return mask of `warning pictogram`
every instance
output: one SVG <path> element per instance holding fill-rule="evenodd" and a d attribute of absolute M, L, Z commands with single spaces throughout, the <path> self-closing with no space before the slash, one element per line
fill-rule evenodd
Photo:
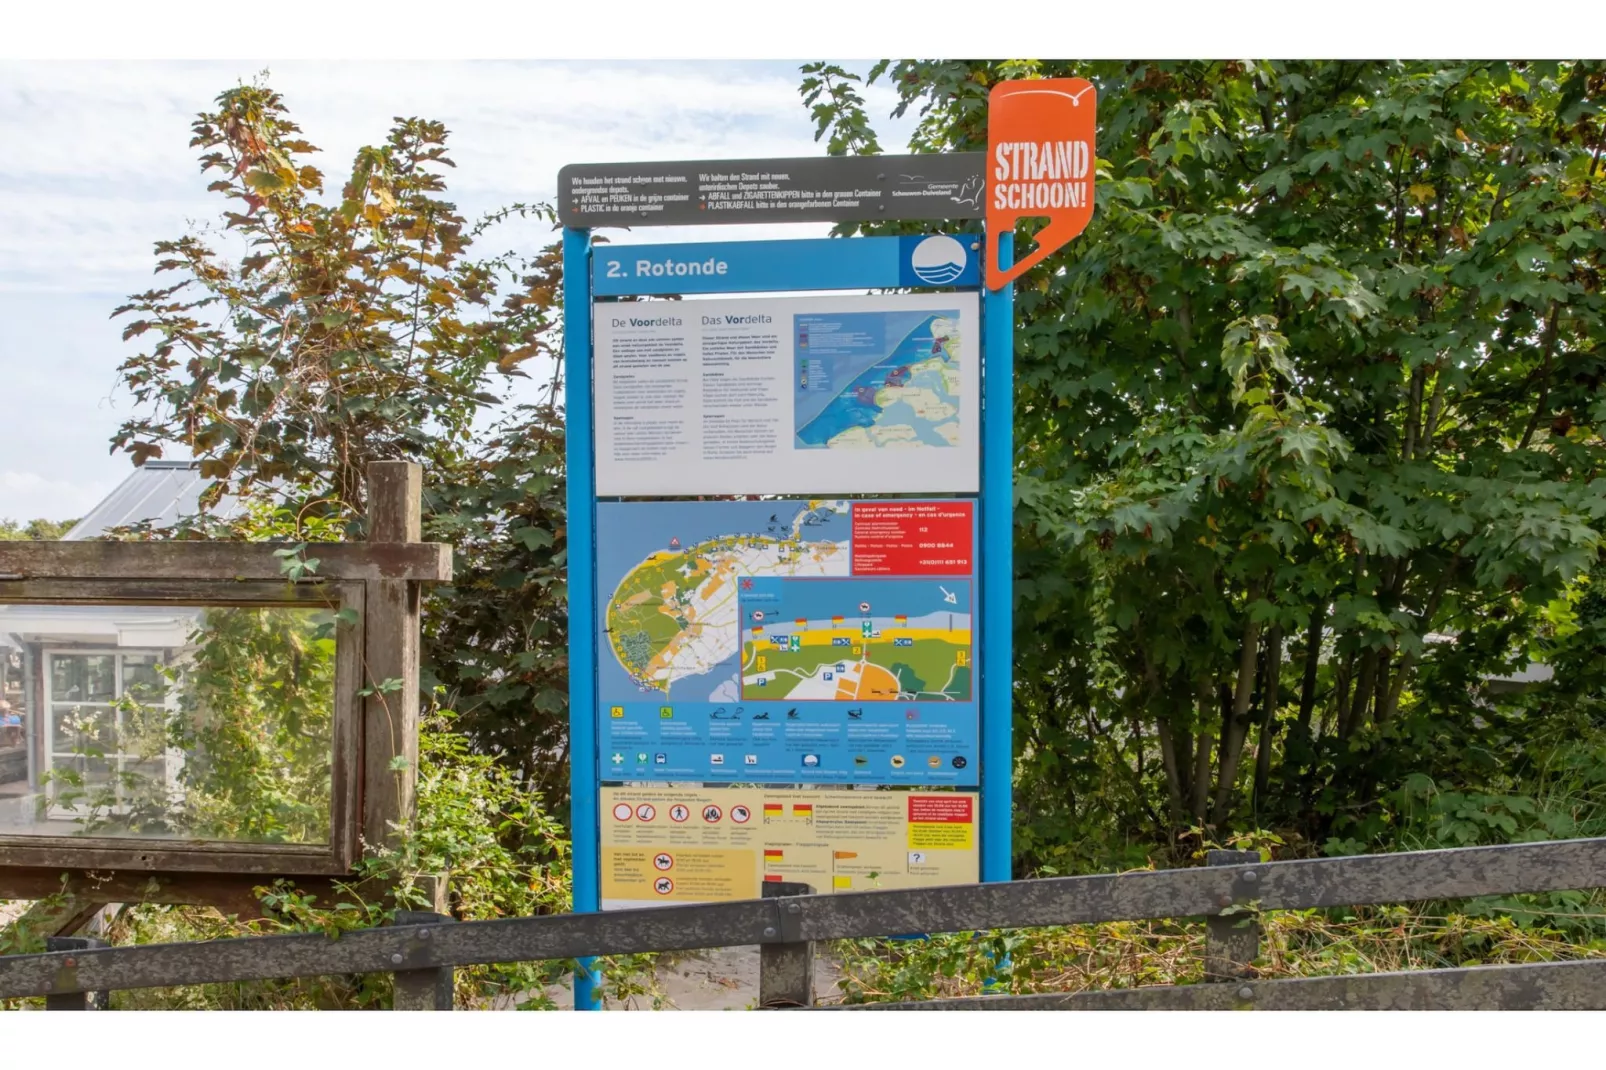
<path fill-rule="evenodd" d="M 667 853 L 660 853 L 654 856 L 653 864 L 657 870 L 666 871 L 672 868 L 674 864 L 673 856 Z"/>
<path fill-rule="evenodd" d="M 643 822 L 652 821 L 656 815 L 655 807 L 647 803 L 643 803 L 638 806 L 635 812 L 637 817 Z"/>
<path fill-rule="evenodd" d="M 655 880 L 653 887 L 655 892 L 660 895 L 669 895 L 674 889 L 674 884 L 673 880 L 667 877 L 660 877 Z"/>
<path fill-rule="evenodd" d="M 613 815 L 617 821 L 629 821 L 633 815 L 633 811 L 631 807 L 628 803 L 618 803 L 613 809 Z"/>
<path fill-rule="evenodd" d="M 689 817 L 690 810 L 687 806 L 680 804 L 675 804 L 670 808 L 669 813 L 671 820 L 678 823 L 685 822 Z"/>
<path fill-rule="evenodd" d="M 712 823 L 716 823 L 720 821 L 723 815 L 720 807 L 713 805 L 703 807 L 702 816 L 705 822 Z"/>
<path fill-rule="evenodd" d="M 739 824 L 747 823 L 751 816 L 751 811 L 744 805 L 736 805 L 731 808 L 730 815 L 733 822 Z"/>

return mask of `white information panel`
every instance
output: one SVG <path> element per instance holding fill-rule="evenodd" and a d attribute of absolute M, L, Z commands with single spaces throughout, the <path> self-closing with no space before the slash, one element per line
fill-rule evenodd
<path fill-rule="evenodd" d="M 598 303 L 594 306 L 597 495 L 604 496 L 977 492 L 979 485 L 979 299 L 974 291 L 933 294 Z"/>

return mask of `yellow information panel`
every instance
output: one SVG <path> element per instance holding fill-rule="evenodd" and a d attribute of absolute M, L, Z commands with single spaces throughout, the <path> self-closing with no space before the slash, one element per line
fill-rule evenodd
<path fill-rule="evenodd" d="M 602 909 L 638 907 L 655 903 L 694 903 L 759 898 L 764 881 L 806 882 L 820 893 L 967 884 L 979 880 L 977 834 L 978 794 L 971 792 L 788 790 L 730 787 L 697 789 L 604 787 L 602 791 L 601 902 Z"/>

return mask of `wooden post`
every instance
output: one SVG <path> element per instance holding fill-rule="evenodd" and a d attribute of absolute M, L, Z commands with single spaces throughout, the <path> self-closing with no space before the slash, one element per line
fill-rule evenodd
<path fill-rule="evenodd" d="M 381 579 L 369 581 L 366 600 L 364 686 L 375 690 L 364 701 L 362 827 L 364 842 L 372 846 L 394 841 L 395 825 L 413 817 L 418 754 L 419 696 L 419 583 L 402 579 Z M 416 543 L 421 541 L 421 468 L 412 462 L 384 461 L 371 463 L 368 470 L 368 541 L 388 543 Z"/>
<path fill-rule="evenodd" d="M 393 1009 L 401 1011 L 451 1011 L 454 1006 L 454 968 L 450 965 L 419 969 L 394 971 L 394 992 Z M 426 945 L 433 937 L 433 926 L 453 923 L 454 919 L 441 914 L 431 912 L 397 911 L 393 924 L 401 926 L 430 926 L 419 931 L 418 943 Z"/>
<path fill-rule="evenodd" d="M 1224 982 L 1237 981 L 1252 976 L 1251 964 L 1259 955 L 1260 927 L 1253 914 L 1243 913 L 1208 918 L 1205 957 L 1205 978 L 1207 982 Z M 1206 856 L 1206 866 L 1253 867 L 1261 863 L 1260 852 L 1251 850 L 1209 850 Z M 1236 894 L 1224 897 L 1223 909 L 1242 904 L 1240 900 L 1249 897 Z M 1238 888 L 1245 882 L 1235 878 L 1233 887 Z"/>
<path fill-rule="evenodd" d="M 61 1010 L 109 1010 L 109 992 L 75 992 L 46 995 L 45 1000 L 46 1011 Z M 46 939 L 46 952 L 66 952 L 108 947 L 107 943 L 100 939 L 91 937 L 53 936 Z M 69 971 L 75 965 L 70 957 L 64 963 Z"/>
<path fill-rule="evenodd" d="M 763 1009 L 786 1007 L 812 1007 L 815 999 L 814 943 L 809 940 L 761 944 L 759 1007 Z M 814 890 L 807 883 L 789 882 L 768 882 L 762 885 L 762 898 L 769 899 L 812 895 Z M 783 941 L 798 929 L 796 915 L 800 913 L 800 905 L 780 903 L 776 935 Z"/>

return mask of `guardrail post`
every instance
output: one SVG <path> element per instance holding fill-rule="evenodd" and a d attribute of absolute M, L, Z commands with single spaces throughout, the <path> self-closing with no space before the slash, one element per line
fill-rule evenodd
<path fill-rule="evenodd" d="M 1250 965 L 1259 954 L 1260 926 L 1253 914 L 1243 913 L 1208 918 L 1205 954 L 1205 978 L 1207 982 L 1227 982 L 1241 980 L 1253 974 Z M 1206 854 L 1206 865 L 1213 867 L 1252 867 L 1260 865 L 1262 860 L 1257 850 L 1209 850 Z M 1233 878 L 1233 893 L 1223 895 L 1220 904 L 1223 909 L 1229 909 L 1252 897 L 1241 892 L 1245 883 L 1241 874 Z M 1255 878 L 1251 873 L 1250 886 Z"/>
<path fill-rule="evenodd" d="M 48 995 L 44 998 L 46 1011 L 63 1010 L 109 1010 L 109 992 L 74 992 Z M 102 948 L 109 946 L 104 940 L 91 937 L 58 936 L 46 938 L 46 952 L 66 952 Z M 75 968 L 75 961 L 69 957 L 63 964 L 69 970 Z"/>
<path fill-rule="evenodd" d="M 787 1007 L 812 1007 L 815 999 L 814 978 L 814 943 L 810 941 L 790 941 L 786 938 L 798 932 L 801 908 L 797 903 L 781 903 L 777 905 L 778 923 L 773 934 L 782 942 L 761 944 L 759 1008 L 764 1009 Z M 811 895 L 815 891 L 809 884 L 798 882 L 767 882 L 762 885 L 762 898 L 771 899 Z"/>
<path fill-rule="evenodd" d="M 393 1009 L 400 1011 L 451 1011 L 454 1005 L 454 970 L 451 965 L 414 969 L 399 969 L 394 971 L 394 994 Z M 397 911 L 393 924 L 399 926 L 430 926 L 417 930 L 414 947 L 427 947 L 435 925 L 452 923 L 456 920 L 435 912 Z M 400 952 L 391 957 L 399 964 L 406 959 Z"/>

